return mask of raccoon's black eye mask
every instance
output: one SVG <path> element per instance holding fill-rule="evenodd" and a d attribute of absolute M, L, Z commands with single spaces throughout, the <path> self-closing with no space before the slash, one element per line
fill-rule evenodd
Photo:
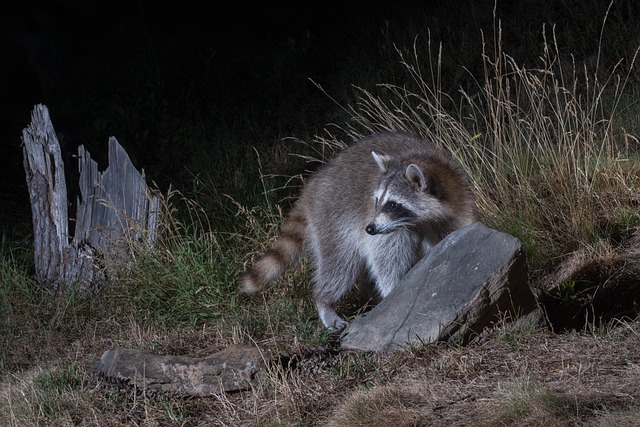
<path fill-rule="evenodd" d="M 389 214 L 390 217 L 397 218 L 411 218 L 414 216 L 412 212 L 404 207 L 402 204 L 394 201 L 389 201 L 382 207 L 382 212 Z"/>

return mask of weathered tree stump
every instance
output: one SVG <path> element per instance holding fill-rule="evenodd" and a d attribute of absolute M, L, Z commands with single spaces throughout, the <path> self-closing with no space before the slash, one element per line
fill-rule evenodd
<path fill-rule="evenodd" d="M 100 260 L 111 256 L 116 252 L 118 243 L 128 239 L 143 240 L 152 243 L 157 239 L 160 220 L 160 198 L 151 192 L 145 181 L 144 174 L 137 171 L 123 148 L 113 136 L 109 140 L 109 166 L 103 173 L 99 172 L 97 164 L 82 145 L 78 150 L 80 174 L 80 193 L 77 206 L 77 214 L 73 237 L 69 233 L 68 197 L 60 146 L 46 106 L 37 104 L 32 113 L 32 121 L 22 134 L 25 171 L 31 205 L 34 230 L 36 281 L 55 291 L 65 285 L 81 291 L 96 287 L 104 277 Z"/>

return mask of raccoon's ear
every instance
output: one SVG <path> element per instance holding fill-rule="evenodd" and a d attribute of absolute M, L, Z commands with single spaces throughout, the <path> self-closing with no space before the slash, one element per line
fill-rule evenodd
<path fill-rule="evenodd" d="M 391 159 L 389 155 L 379 154 L 374 151 L 371 152 L 371 153 L 375 161 L 380 168 L 382 172 L 386 172 L 388 168 L 388 164 Z"/>
<path fill-rule="evenodd" d="M 410 164 L 407 168 L 405 172 L 405 177 L 415 186 L 418 191 L 425 191 L 427 187 L 426 180 L 422 171 L 418 166 L 414 164 Z"/>

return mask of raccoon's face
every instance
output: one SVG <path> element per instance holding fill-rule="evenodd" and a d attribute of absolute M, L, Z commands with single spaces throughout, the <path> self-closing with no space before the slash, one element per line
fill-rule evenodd
<path fill-rule="evenodd" d="M 433 179 L 425 178 L 425 174 L 416 164 L 403 165 L 399 163 L 394 165 L 389 157 L 373 154 L 375 160 L 384 172 L 374 193 L 373 197 L 375 205 L 374 217 L 364 230 L 371 235 L 390 233 L 399 229 L 419 228 L 421 224 L 431 221 L 436 221 L 446 215 L 446 210 L 437 197 L 437 184 Z"/>
<path fill-rule="evenodd" d="M 376 213 L 372 221 L 366 226 L 365 230 L 369 235 L 384 234 L 389 233 L 399 228 L 408 228 L 413 224 L 415 215 L 411 210 L 407 209 L 406 204 L 392 199 L 385 200 L 376 199 Z"/>
<path fill-rule="evenodd" d="M 374 195 L 375 210 L 374 217 L 366 227 L 365 230 L 369 235 L 386 234 L 401 228 L 410 228 L 415 224 L 418 214 L 414 203 L 415 197 L 412 197 L 413 190 L 405 181 L 401 174 L 398 170 L 396 173 L 388 173 L 383 176 Z"/>

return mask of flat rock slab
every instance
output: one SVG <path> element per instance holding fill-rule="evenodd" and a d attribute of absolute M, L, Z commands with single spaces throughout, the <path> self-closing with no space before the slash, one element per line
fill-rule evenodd
<path fill-rule="evenodd" d="M 208 396 L 231 391 L 235 391 L 249 388 L 251 380 L 265 365 L 261 351 L 256 347 L 245 345 L 234 345 L 212 355 L 200 358 L 171 355 L 160 355 L 127 348 L 117 348 L 106 350 L 99 361 L 94 363 L 93 370 L 103 378 L 111 382 L 120 382 L 141 389 L 191 396 Z"/>
<path fill-rule="evenodd" d="M 413 267 L 394 290 L 375 307 L 367 313 L 353 320 L 342 335 L 341 348 L 381 352 L 444 340 L 453 339 L 465 342 L 474 334 L 480 333 L 484 327 L 498 320 L 499 315 L 510 313 L 513 317 L 529 313 L 538 306 L 529 285 L 526 258 L 519 240 L 510 235 L 490 229 L 480 223 L 476 223 L 450 234 L 434 247 L 430 253 Z"/>

